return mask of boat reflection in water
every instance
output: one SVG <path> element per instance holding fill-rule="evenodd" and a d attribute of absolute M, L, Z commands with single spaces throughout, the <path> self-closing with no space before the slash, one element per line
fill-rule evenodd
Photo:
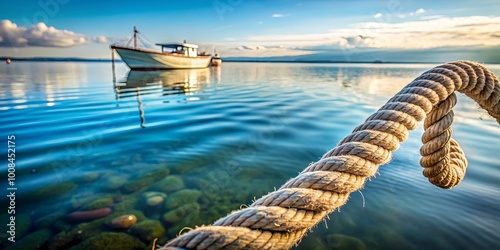
<path fill-rule="evenodd" d="M 127 76 L 124 80 L 114 83 L 115 93 L 116 100 L 132 97 L 136 97 L 138 106 L 141 123 L 141 127 L 145 128 L 145 118 L 143 104 L 141 98 L 147 95 L 158 96 L 159 93 L 163 103 L 196 101 L 208 98 L 208 96 L 203 94 L 202 89 L 210 85 L 211 68 L 204 68 L 202 69 L 184 69 L 161 71 L 139 71 L 133 70 L 129 71 Z M 154 100 L 158 97 L 152 97 Z"/>

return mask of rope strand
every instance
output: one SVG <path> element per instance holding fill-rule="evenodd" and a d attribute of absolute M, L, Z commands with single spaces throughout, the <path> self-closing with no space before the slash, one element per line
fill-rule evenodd
<path fill-rule="evenodd" d="M 407 138 L 409 130 L 414 130 L 420 121 L 424 120 L 423 145 L 420 150 L 422 157 L 420 163 L 424 169 L 423 174 L 430 182 L 439 187 L 448 189 L 460 183 L 466 172 L 467 162 L 463 152 L 456 141 L 451 138 L 452 133 L 453 109 L 457 101 L 455 91 L 462 92 L 474 100 L 500 123 L 500 85 L 496 76 L 480 64 L 467 61 L 458 61 L 438 66 L 425 72 L 405 87 L 362 124 L 357 127 L 334 148 L 329 151 L 317 162 L 307 167 L 296 177 L 288 181 L 279 189 L 260 198 L 248 207 L 233 212 L 217 221 L 211 226 L 203 226 L 177 237 L 166 244 L 162 249 L 288 249 L 298 242 L 310 228 L 317 224 L 333 211 L 346 203 L 350 193 L 360 190 L 367 179 L 377 173 L 379 165 L 389 162 L 393 151 Z"/>

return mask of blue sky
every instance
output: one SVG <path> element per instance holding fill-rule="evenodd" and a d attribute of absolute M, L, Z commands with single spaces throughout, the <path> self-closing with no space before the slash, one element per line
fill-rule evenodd
<path fill-rule="evenodd" d="M 492 0 L 462 1 L 401 0 L 312 0 L 308 1 L 288 0 L 260 0 L 157 1 L 133 1 L 61 0 L 27 0 L 13 1 L 1 0 L 0 19 L 0 56 L 24 57 L 35 56 L 110 58 L 109 43 L 125 43 L 131 35 L 133 25 L 137 26 L 141 33 L 152 42 L 179 42 L 183 40 L 201 45 L 201 49 L 209 51 L 215 47 L 224 56 L 272 57 L 281 56 L 298 56 L 339 51 L 389 50 L 394 51 L 417 50 L 432 50 L 445 47 L 454 48 L 458 51 L 463 48 L 498 49 L 500 45 L 500 1 Z"/>

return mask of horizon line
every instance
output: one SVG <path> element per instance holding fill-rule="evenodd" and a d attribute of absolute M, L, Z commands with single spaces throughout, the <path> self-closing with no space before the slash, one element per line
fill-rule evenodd
<path fill-rule="evenodd" d="M 359 61 L 325 60 L 279 60 L 267 59 L 273 57 L 262 57 L 262 59 L 257 59 L 254 57 L 247 57 L 250 59 L 245 59 L 241 57 L 222 57 L 221 59 L 226 62 L 253 62 L 276 63 L 358 63 L 381 64 L 429 64 L 442 63 L 444 62 L 432 61 L 412 61 L 408 62 L 402 61 L 384 61 L 380 60 L 364 61 Z M 12 63 L 15 61 L 19 61 L 44 62 L 112 62 L 112 59 L 106 58 L 93 58 L 71 57 L 16 57 L 0 56 L 0 60 L 5 60 L 10 59 Z M 481 62 L 487 64 L 500 64 L 500 62 Z M 123 59 L 115 59 L 116 62 L 123 62 Z"/>

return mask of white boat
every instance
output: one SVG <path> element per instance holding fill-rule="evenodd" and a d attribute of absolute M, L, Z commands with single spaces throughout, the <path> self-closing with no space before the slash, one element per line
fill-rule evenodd
<path fill-rule="evenodd" d="M 137 48 L 137 37 L 138 31 L 134 26 L 134 46 L 132 47 L 117 45 L 114 44 L 110 46 L 112 50 L 117 52 L 130 69 L 140 70 L 155 69 L 184 69 L 207 68 L 211 61 L 212 56 L 197 52 L 198 46 L 193 44 L 189 44 L 185 42 L 181 43 L 165 44 L 161 43 L 156 45 L 161 46 L 161 51 L 157 51 L 149 49 Z M 114 59 L 114 51 L 113 54 Z"/>
<path fill-rule="evenodd" d="M 221 65 L 222 64 L 222 60 L 219 55 L 220 54 L 214 54 L 216 55 L 212 58 L 211 63 L 213 66 L 217 67 Z"/>

